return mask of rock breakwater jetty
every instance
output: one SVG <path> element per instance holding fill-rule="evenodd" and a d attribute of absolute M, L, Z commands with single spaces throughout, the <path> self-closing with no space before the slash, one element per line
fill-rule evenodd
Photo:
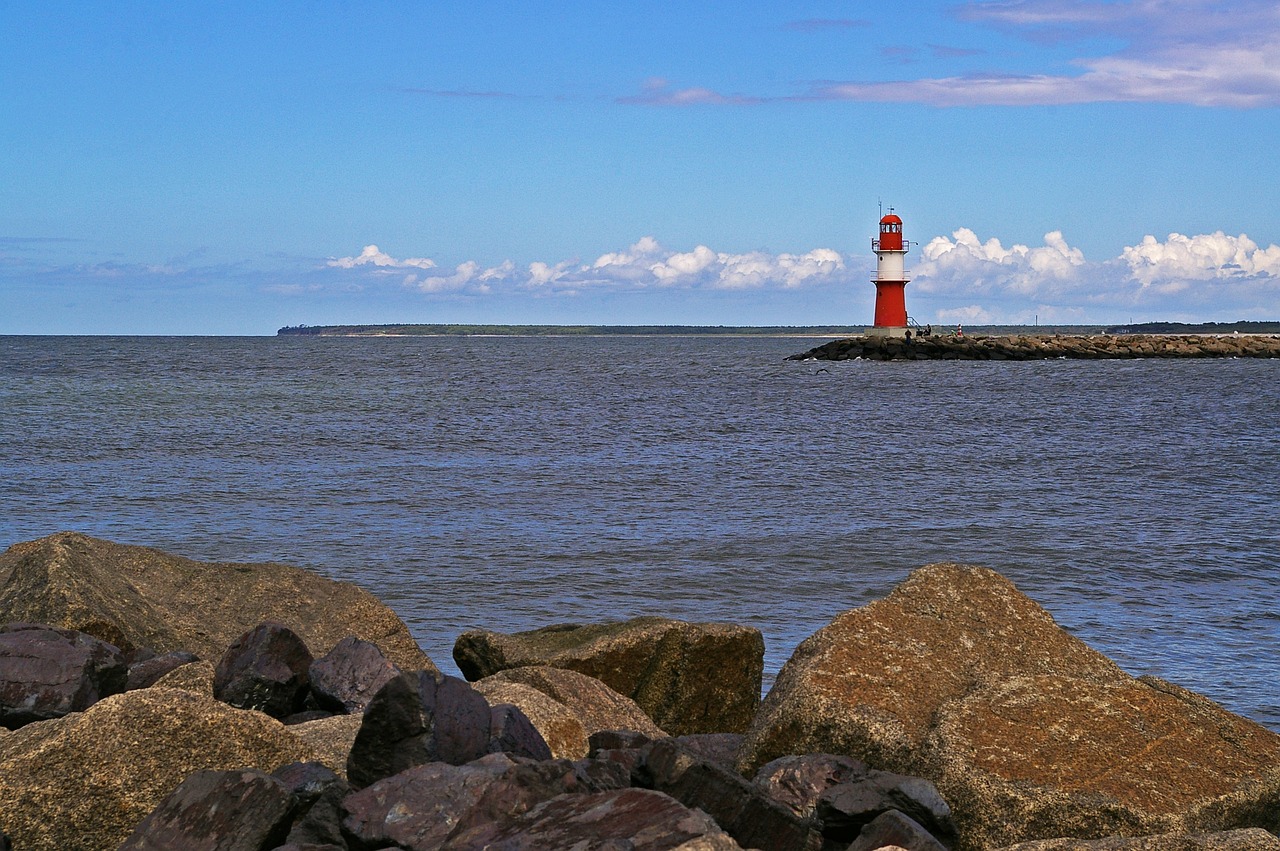
<path fill-rule="evenodd" d="M 645 851 L 1050 851 L 1280 851 L 1280 735 L 1155 676 L 1133 677 L 1068 633 L 1004 577 L 986 568 L 944 562 L 917 569 L 884 599 L 843 612 L 799 646 L 758 705 L 763 641 L 754 628 L 647 617 L 609 624 L 564 624 L 512 635 L 476 630 L 459 637 L 453 653 L 467 681 L 441 673 L 424 654 L 404 654 L 401 626 L 387 630 L 386 613 L 342 584 L 253 565 L 199 564 L 156 551 L 65 533 L 0 552 L 0 851 L 154 851 L 216 849 L 244 851 L 558 851 L 570 848 Z M 195 628 L 184 586 L 141 581 L 148 573 L 197 569 L 208 574 L 207 594 L 230 572 L 253 577 L 257 605 L 273 616 L 227 641 Z M 131 607 L 103 597 L 84 578 L 139 577 Z M 313 621 L 341 622 L 352 633 L 334 643 Z M 318 596 L 307 607 L 288 608 L 301 586 Z M 144 636 L 186 645 L 164 651 L 139 643 Z"/>
<path fill-rule="evenodd" d="M 1203 358 L 1280 358 L 1280 335 L 1231 334 L 1227 335 L 1126 335 L 1014 335 L 988 336 L 924 335 L 907 338 L 859 336 L 836 340 L 792 356 L 788 360 L 974 360 L 1113 359 L 1160 358 L 1182 359 Z"/>

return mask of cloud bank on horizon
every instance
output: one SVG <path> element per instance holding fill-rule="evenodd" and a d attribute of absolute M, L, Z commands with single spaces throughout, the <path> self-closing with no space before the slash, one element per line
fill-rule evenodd
<path fill-rule="evenodd" d="M 1221 232 L 1191 236 L 1174 233 L 1162 241 L 1149 234 L 1114 258 L 1091 262 L 1058 231 L 1045 234 L 1043 246 L 1003 245 L 998 238 L 981 239 L 972 229 L 962 227 L 924 243 L 912 270 L 912 290 L 927 296 L 933 313 L 916 317 L 921 321 L 985 323 L 1022 323 L 1036 318 L 1047 323 L 1089 323 L 1133 309 L 1177 319 L 1235 310 L 1235 318 L 1272 319 L 1280 299 L 1280 244 L 1262 248 L 1246 235 L 1231 236 Z M 315 286 L 394 286 L 426 295 L 498 296 L 507 293 L 570 297 L 596 292 L 637 292 L 679 289 L 783 291 L 865 285 L 876 263 L 873 256 L 845 255 L 825 247 L 801 254 L 764 252 L 724 253 L 701 244 L 688 251 L 671 250 L 648 235 L 622 251 L 604 253 L 594 260 L 537 261 L 521 266 L 509 260 L 488 268 L 472 259 L 445 269 L 429 258 L 396 258 L 370 244 L 358 254 L 328 259 L 324 265 L 326 283 Z"/>
<path fill-rule="evenodd" d="M 841 101 L 916 103 L 942 107 L 967 106 L 1028 106 L 1118 102 L 1176 103 L 1206 107 L 1259 108 L 1280 106 L 1280 6 L 1268 0 L 1240 0 L 1229 4 L 1207 0 L 1135 0 L 1131 2 L 1063 2 L 1059 0 L 1008 0 L 965 4 L 952 12 L 958 19 L 998 29 L 1030 41 L 1058 43 L 1099 39 L 1125 40 L 1125 47 L 1100 55 L 1081 55 L 1071 59 L 1071 73 L 992 71 L 951 76 L 890 80 L 811 80 L 790 94 L 728 93 L 702 86 L 674 87 L 661 76 L 647 80 L 639 93 L 619 98 L 622 103 L 674 106 L 699 105 L 752 105 L 784 101 Z M 820 32 L 836 27 L 857 27 L 866 21 L 793 21 L 788 28 L 802 32 Z M 972 55 L 972 50 L 944 45 L 927 45 L 934 56 Z M 919 48 L 906 46 L 886 48 L 886 54 L 908 59 Z"/>

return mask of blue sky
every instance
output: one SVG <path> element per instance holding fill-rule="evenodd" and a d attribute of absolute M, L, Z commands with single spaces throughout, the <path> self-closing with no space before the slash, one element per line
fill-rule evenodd
<path fill-rule="evenodd" d="M 1272 2 L 1080 2 L 1076 0 L 890 4 L 823 2 L 583 3 L 0 3 L 0 333 L 271 334 L 279 325 L 390 322 L 765 324 L 869 323 L 874 299 L 872 238 L 881 204 L 896 207 L 911 241 L 907 309 L 920 323 L 1280 319 L 1280 164 L 1280 6 Z"/>

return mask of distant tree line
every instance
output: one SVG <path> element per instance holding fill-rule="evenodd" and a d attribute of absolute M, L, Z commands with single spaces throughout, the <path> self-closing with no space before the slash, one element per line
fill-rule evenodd
<path fill-rule="evenodd" d="M 1280 321 L 1238 321 L 1228 323 L 1218 322 L 1196 323 L 1164 322 L 1152 322 L 1115 326 L 1105 329 L 1108 334 L 1213 334 L 1234 333 L 1269 334 L 1280 333 Z"/>

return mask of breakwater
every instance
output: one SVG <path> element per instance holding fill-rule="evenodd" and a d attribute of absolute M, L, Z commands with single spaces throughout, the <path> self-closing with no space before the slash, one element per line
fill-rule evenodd
<path fill-rule="evenodd" d="M 1022 335 L 970 336 L 937 335 L 906 337 L 857 336 L 833 341 L 788 358 L 792 360 L 816 359 L 821 360 L 1007 360 L 1176 358 L 1280 358 L 1280 335 Z"/>

